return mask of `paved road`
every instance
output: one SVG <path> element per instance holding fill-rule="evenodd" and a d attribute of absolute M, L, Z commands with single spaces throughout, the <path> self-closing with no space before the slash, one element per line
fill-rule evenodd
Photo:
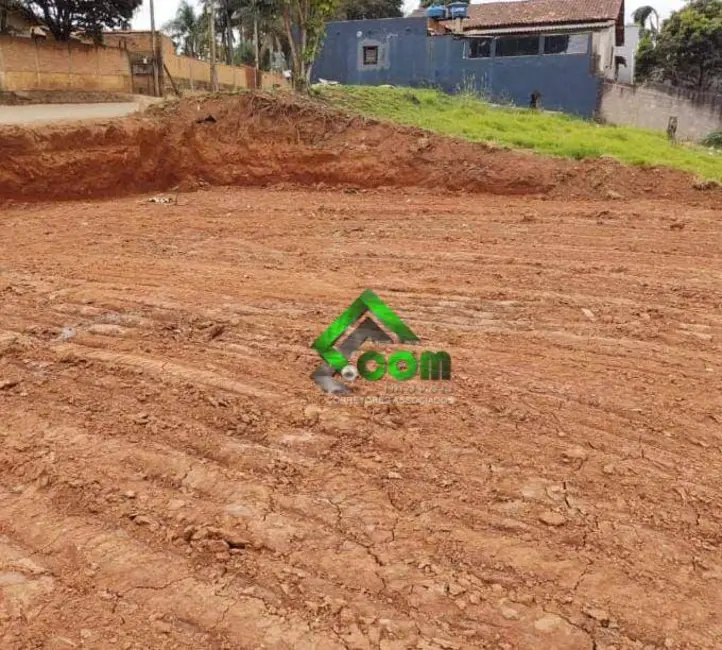
<path fill-rule="evenodd" d="M 0 124 L 20 124 L 106 118 L 124 116 L 139 110 L 139 104 L 133 103 L 103 103 L 81 104 L 52 104 L 34 105 L 0 106 Z"/>

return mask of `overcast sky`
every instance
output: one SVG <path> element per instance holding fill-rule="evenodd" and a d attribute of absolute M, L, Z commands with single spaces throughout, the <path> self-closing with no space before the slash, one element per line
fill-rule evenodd
<path fill-rule="evenodd" d="M 648 3 L 643 0 L 626 0 L 626 5 L 628 16 L 639 6 L 646 4 L 650 4 L 658 10 L 663 18 L 667 17 L 671 11 L 678 9 L 684 5 L 683 0 L 650 0 Z M 155 0 L 156 24 L 160 27 L 174 16 L 180 0 Z M 143 0 L 143 5 L 133 22 L 134 29 L 149 29 L 150 23 L 149 0 Z M 418 0 L 405 0 L 405 10 L 408 12 L 416 8 L 419 4 Z M 195 0 L 190 1 L 195 4 Z"/>

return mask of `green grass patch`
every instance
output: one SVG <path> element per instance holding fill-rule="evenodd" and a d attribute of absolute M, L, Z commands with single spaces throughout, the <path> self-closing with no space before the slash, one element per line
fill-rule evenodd
<path fill-rule="evenodd" d="M 354 112 L 477 142 L 491 142 L 497 145 L 534 150 L 540 153 L 576 159 L 610 156 L 628 164 L 672 167 L 696 174 L 701 177 L 722 180 L 722 153 L 711 148 L 686 143 L 675 145 L 669 143 L 665 133 L 627 127 L 607 126 L 562 114 L 509 107 L 494 106 L 470 94 L 449 95 L 435 90 L 425 89 L 333 86 L 318 88 L 319 96 L 326 101 Z"/>

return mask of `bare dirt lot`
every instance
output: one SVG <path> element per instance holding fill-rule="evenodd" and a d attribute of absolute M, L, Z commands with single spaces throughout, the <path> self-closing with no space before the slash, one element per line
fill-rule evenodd
<path fill-rule="evenodd" d="M 148 203 L 149 194 L 123 197 L 109 164 L 87 165 L 80 152 L 60 154 L 57 131 L 5 132 L 5 143 L 16 143 L 10 162 L 0 162 L 0 645 L 2 648 L 494 649 L 500 650 L 710 649 L 722 647 L 722 233 L 718 192 L 692 189 L 692 179 L 673 173 L 541 160 L 513 153 L 468 148 L 448 179 L 478 179 L 471 192 L 409 188 L 412 166 L 424 179 L 443 167 L 445 146 L 394 130 L 396 151 L 370 158 L 385 142 L 374 124 L 347 145 L 370 157 L 369 190 L 349 158 L 326 158 L 303 132 L 248 166 L 245 185 L 268 183 L 268 168 L 285 172 L 286 187 L 182 189 L 190 185 L 240 181 L 240 153 L 213 177 L 214 166 L 200 155 L 173 180 L 181 185 L 176 204 Z M 448 350 L 453 359 L 453 399 L 434 405 L 343 405 L 319 391 L 309 376 L 320 359 L 309 345 L 364 289 L 374 289 L 432 349 Z M 45 203 L 42 197 L 70 198 L 92 173 L 118 199 Z M 125 194 L 153 184 L 149 169 L 126 171 Z M 303 173 L 347 188 L 291 187 Z M 162 127 L 136 119 L 106 128 L 125 132 Z M 111 148 L 121 160 L 120 136 L 87 148 L 101 162 L 100 147 Z M 186 124 L 188 139 L 214 124 Z M 364 395 L 392 385 L 354 387 Z M 129 165 L 136 154 L 134 143 L 124 152 Z"/>

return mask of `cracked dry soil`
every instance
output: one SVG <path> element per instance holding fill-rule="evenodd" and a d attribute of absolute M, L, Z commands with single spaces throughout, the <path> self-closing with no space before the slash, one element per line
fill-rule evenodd
<path fill-rule="evenodd" d="M 433 192 L 412 187 L 333 189 L 225 187 L 178 195 L 178 203 L 150 203 L 141 195 L 69 202 L 26 201 L 16 192 L 0 214 L 0 647 L 15 650 L 38 648 L 378 650 L 420 649 L 585 650 L 717 649 L 722 646 L 722 568 L 719 503 L 722 462 L 720 375 L 722 232 L 716 194 L 607 200 L 584 181 L 580 195 Z M 320 393 L 309 377 L 319 361 L 310 344 L 362 290 L 374 289 L 431 348 L 448 350 L 453 358 L 453 404 L 426 406 L 339 405 Z"/>

